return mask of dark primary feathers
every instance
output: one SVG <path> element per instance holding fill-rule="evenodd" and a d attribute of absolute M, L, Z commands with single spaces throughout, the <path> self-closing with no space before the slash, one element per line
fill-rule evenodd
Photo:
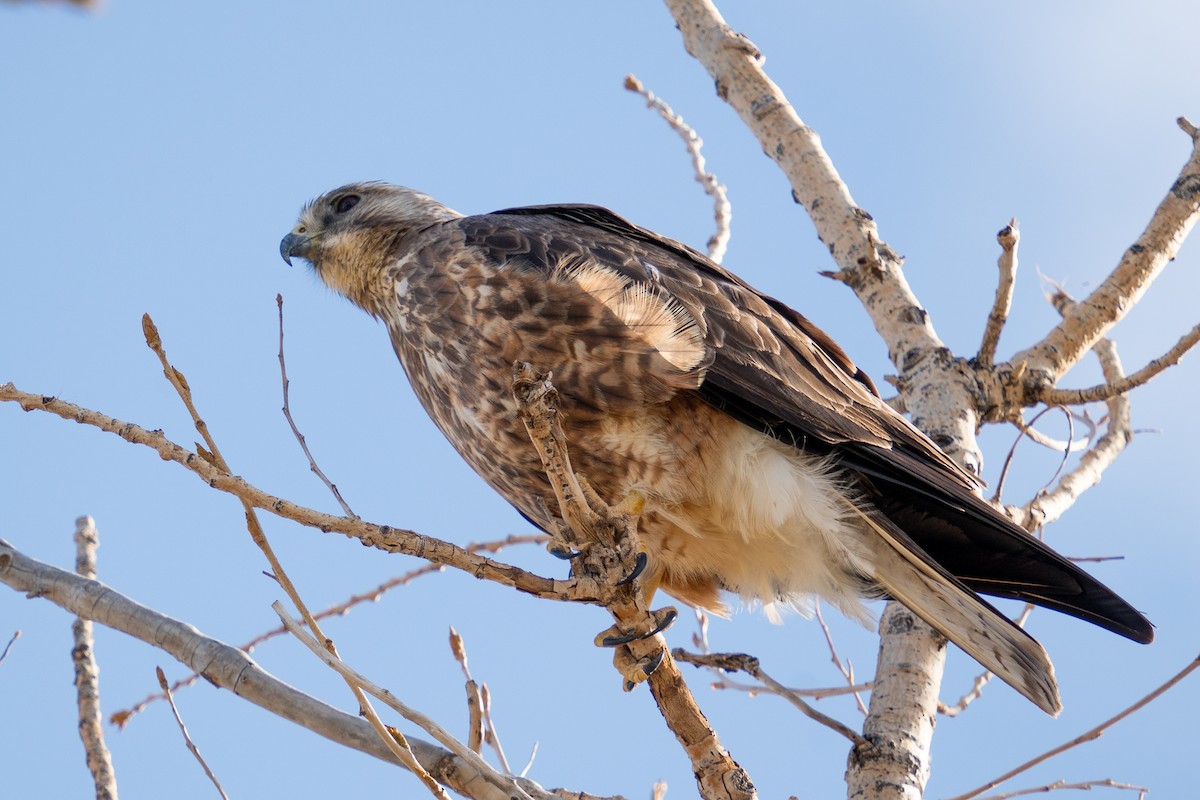
<path fill-rule="evenodd" d="M 1141 643 L 1153 638 L 1151 625 L 1120 597 L 1007 519 L 976 495 L 977 481 L 880 399 L 871 381 L 828 336 L 792 308 L 761 293 L 698 252 L 592 205 L 537 206 L 466 218 L 422 194 L 383 184 L 358 184 L 336 190 L 311 203 L 280 248 L 285 257 L 307 257 L 323 280 L 387 324 L 395 349 L 427 411 L 467 461 L 536 525 L 551 528 L 536 498 L 553 496 L 507 395 L 510 364 L 519 358 L 552 373 L 562 397 L 577 466 L 612 501 L 636 489 L 649 497 L 639 529 L 651 556 L 655 582 L 687 602 L 719 608 L 719 588 L 761 600 L 799 603 L 814 592 L 863 619 L 857 596 L 883 593 L 896 597 L 1051 714 L 1059 708 L 1051 667 L 1039 645 L 974 593 L 1024 600 L 1079 617 Z"/>

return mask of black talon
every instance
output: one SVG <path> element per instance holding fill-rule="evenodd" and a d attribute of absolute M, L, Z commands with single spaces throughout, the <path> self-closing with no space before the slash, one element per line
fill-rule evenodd
<path fill-rule="evenodd" d="M 630 692 L 634 690 L 638 684 L 644 681 L 658 669 L 664 661 L 666 652 L 665 650 L 660 650 L 652 656 L 649 656 L 645 662 L 639 664 L 639 671 L 642 675 L 635 680 L 627 678 L 624 683 L 623 688 L 625 692 Z"/>
<path fill-rule="evenodd" d="M 577 551 L 573 550 L 568 547 L 559 547 L 555 545 L 550 545 L 547 549 L 550 554 L 557 558 L 564 560 L 571 560 L 576 558 L 582 554 L 581 551 Z"/>
<path fill-rule="evenodd" d="M 643 674 L 648 677 L 655 672 L 664 661 L 666 653 L 665 649 L 659 651 L 651 657 L 652 660 L 641 667 Z"/>
<path fill-rule="evenodd" d="M 626 634 L 605 637 L 599 641 L 600 645 L 606 647 L 614 647 L 629 643 L 637 640 L 649 638 L 661 632 L 671 625 L 678 616 L 677 610 L 673 607 L 668 607 L 656 612 L 662 615 L 654 629 L 646 633 Z"/>
<path fill-rule="evenodd" d="M 648 562 L 648 558 L 646 552 L 639 552 L 636 557 L 634 566 L 630 574 L 616 583 L 616 586 L 623 586 L 632 583 L 644 570 Z"/>

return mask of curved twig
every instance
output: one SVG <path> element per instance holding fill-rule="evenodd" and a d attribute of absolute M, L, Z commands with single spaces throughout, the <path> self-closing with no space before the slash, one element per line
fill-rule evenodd
<path fill-rule="evenodd" d="M 707 255 L 712 261 L 720 263 L 725 255 L 730 237 L 731 205 L 728 199 L 726 189 L 712 172 L 707 170 L 705 159 L 701 151 L 703 140 L 668 104 L 644 86 L 636 76 L 630 74 L 625 77 L 625 88 L 640 95 L 646 100 L 647 106 L 657 111 L 683 140 L 691 158 L 696 180 L 713 200 L 714 232 L 707 242 Z"/>

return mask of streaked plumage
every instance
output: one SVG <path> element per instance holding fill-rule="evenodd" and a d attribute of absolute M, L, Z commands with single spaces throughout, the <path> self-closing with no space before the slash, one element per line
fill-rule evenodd
<path fill-rule="evenodd" d="M 576 465 L 602 495 L 615 502 L 636 490 L 648 499 L 638 529 L 650 555 L 650 574 L 664 590 L 691 604 L 721 611 L 720 589 L 748 599 L 801 605 L 815 593 L 860 620 L 868 617 L 860 598 L 887 595 L 899 600 L 1048 712 L 1060 709 L 1052 666 L 1041 647 L 974 592 L 1025 600 L 1080 617 L 1141 643 L 1153 638 L 1150 624 L 1118 596 L 1006 519 L 973 493 L 978 483 L 878 396 L 872 383 L 828 337 L 800 314 L 758 291 L 697 252 L 594 206 L 540 206 L 465 217 L 424 195 L 401 187 L 372 183 L 346 186 L 312 201 L 280 248 L 285 258 L 306 257 L 323 281 L 387 325 L 393 346 L 426 410 L 468 464 L 537 526 L 553 529 L 539 498 L 554 497 L 508 390 L 514 360 L 554 374 Z"/>

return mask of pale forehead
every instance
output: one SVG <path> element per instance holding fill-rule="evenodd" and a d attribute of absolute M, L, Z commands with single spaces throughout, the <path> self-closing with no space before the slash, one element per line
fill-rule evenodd
<path fill-rule="evenodd" d="M 363 203 L 371 206 L 374 211 L 402 217 L 434 207 L 441 207 L 440 203 L 427 195 L 407 187 L 378 182 L 362 182 L 347 184 L 324 194 L 310 201 L 301 212 L 302 218 L 314 218 L 321 215 L 339 199 L 348 195 L 358 195 Z"/>

